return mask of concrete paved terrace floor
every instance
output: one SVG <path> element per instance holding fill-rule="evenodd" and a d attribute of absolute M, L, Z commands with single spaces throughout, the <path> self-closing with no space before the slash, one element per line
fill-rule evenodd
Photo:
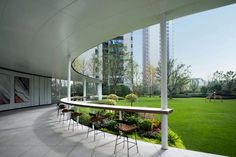
<path fill-rule="evenodd" d="M 107 133 L 105 138 L 101 135 L 96 137 L 96 141 L 94 143 L 92 133 L 87 139 L 86 136 L 87 127 L 82 127 L 80 126 L 73 131 L 67 129 L 68 124 L 59 123 L 56 114 L 56 105 L 52 105 L 48 106 L 44 106 L 23 109 L 1 112 L 0 113 L 0 156 L 3 157 L 91 157 L 122 156 L 127 156 L 126 149 L 123 149 L 122 146 L 118 147 L 118 151 L 115 156 L 113 153 L 116 136 Z M 160 145 L 151 144 L 146 142 L 138 141 L 139 148 L 139 152 L 137 155 L 135 147 L 130 150 L 130 156 L 149 157 L 166 157 L 170 156 L 179 157 L 213 157 L 218 155 L 204 153 L 173 148 L 165 151 L 161 150 Z"/>

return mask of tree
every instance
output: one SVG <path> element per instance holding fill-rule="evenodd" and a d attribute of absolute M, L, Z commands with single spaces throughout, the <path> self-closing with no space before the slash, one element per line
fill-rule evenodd
<path fill-rule="evenodd" d="M 138 98 L 135 94 L 132 93 L 125 96 L 126 101 L 130 102 L 131 103 L 131 107 L 135 101 L 136 102 Z"/>
<path fill-rule="evenodd" d="M 100 59 L 99 61 L 99 56 L 96 54 L 92 54 L 92 57 L 89 59 L 88 64 L 88 69 L 91 76 L 95 78 L 97 76 L 99 76 L 102 71 L 101 70 L 102 68 L 101 67 L 102 65 Z"/>
<path fill-rule="evenodd" d="M 150 98 L 153 94 L 153 87 L 156 81 L 156 68 L 155 67 L 150 65 L 150 66 L 147 67 L 147 81 L 146 79 L 147 83 L 148 91 Z"/>
<path fill-rule="evenodd" d="M 126 51 L 126 47 L 121 43 L 110 43 L 108 47 L 108 52 L 107 61 L 108 65 L 107 65 L 108 70 L 107 70 L 109 78 L 107 79 L 110 81 L 110 85 L 112 86 L 113 91 L 109 91 L 116 93 L 117 91 L 117 87 L 118 83 L 122 83 L 124 80 L 124 75 L 127 69 L 127 66 L 124 64 L 129 60 L 128 55 L 128 54 Z"/>
<path fill-rule="evenodd" d="M 125 78 L 127 81 L 128 82 L 129 82 L 131 87 L 131 91 L 133 91 L 133 92 L 137 90 L 137 86 L 140 84 L 141 80 L 140 75 L 139 66 L 133 59 L 131 55 L 130 57 L 127 61 L 127 67 L 125 71 Z"/>
<path fill-rule="evenodd" d="M 168 66 L 167 82 L 168 94 L 170 99 L 172 99 L 174 95 L 176 95 L 178 91 L 179 91 L 183 90 L 184 86 L 188 84 L 190 80 L 190 66 L 186 66 L 185 64 L 176 64 L 176 60 L 172 59 L 171 58 L 168 62 L 167 66 Z M 160 82 L 161 80 L 161 63 L 159 62 L 157 70 L 157 77 Z"/>
<path fill-rule="evenodd" d="M 202 86 L 200 90 L 202 94 L 206 95 L 208 91 L 208 88 L 206 86 Z"/>
<path fill-rule="evenodd" d="M 84 59 L 80 59 L 78 56 L 72 64 L 74 65 L 72 65 L 76 71 L 81 73 L 85 75 L 88 75 L 89 71 L 88 73 L 88 62 Z"/>
<path fill-rule="evenodd" d="M 196 79 L 191 79 L 190 82 L 189 87 L 192 92 L 193 93 L 197 92 L 199 88 L 199 81 Z"/>
<path fill-rule="evenodd" d="M 213 73 L 213 77 L 211 81 L 208 83 L 208 87 L 211 92 L 216 92 L 225 95 L 231 95 L 234 91 L 236 87 L 236 72 L 230 71 L 225 72 L 225 73 L 222 71 L 217 71 Z"/>
<path fill-rule="evenodd" d="M 236 89 L 236 72 L 231 71 L 227 71 L 224 75 L 223 73 L 224 81 L 224 88 L 227 92 L 228 90 L 228 94 L 231 94 L 234 89 L 235 87 Z"/>

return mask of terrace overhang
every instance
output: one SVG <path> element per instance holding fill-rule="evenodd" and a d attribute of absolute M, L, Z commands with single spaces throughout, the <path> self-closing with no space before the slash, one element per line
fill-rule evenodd
<path fill-rule="evenodd" d="M 93 47 L 104 41 L 125 33 L 154 24 L 159 23 L 161 15 L 165 12 L 167 21 L 168 20 L 219 7 L 231 4 L 236 2 L 235 0 L 145 0 L 131 0 L 127 1 L 107 0 L 98 1 L 84 0 L 5 0 L 0 0 L 0 66 L 1 67 L 29 73 L 46 76 L 66 79 L 67 75 L 67 57 L 69 53 L 73 59 L 92 47 Z M 78 75 L 72 71 L 72 79 L 77 79 Z"/>

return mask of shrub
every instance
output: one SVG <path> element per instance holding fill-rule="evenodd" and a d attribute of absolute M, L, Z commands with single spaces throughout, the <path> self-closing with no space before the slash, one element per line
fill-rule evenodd
<path fill-rule="evenodd" d="M 125 96 L 126 101 L 130 102 L 131 103 L 131 107 L 133 103 L 137 101 L 137 97 L 138 98 L 135 94 L 132 93 Z"/>
<path fill-rule="evenodd" d="M 106 120 L 102 126 L 103 127 L 107 129 L 112 131 L 116 131 L 117 129 L 116 130 L 117 122 L 118 121 L 112 120 L 107 120 L 107 122 Z"/>
<path fill-rule="evenodd" d="M 129 87 L 124 85 L 118 85 L 117 88 L 116 94 L 122 97 L 123 97 L 130 93 L 131 92 Z"/>
<path fill-rule="evenodd" d="M 153 128 L 160 128 L 161 122 L 158 120 L 155 119 L 151 120 Z"/>
<path fill-rule="evenodd" d="M 112 105 L 116 105 L 116 101 L 111 99 L 104 99 L 106 100 L 93 101 L 93 103 L 100 104 Z"/>
<path fill-rule="evenodd" d="M 141 133 L 140 132 L 140 136 L 148 138 L 150 138 L 154 139 L 158 136 L 156 135 L 160 133 L 153 131 L 145 131 Z"/>
<path fill-rule="evenodd" d="M 118 103 L 114 100 L 110 99 L 106 99 L 105 102 L 105 104 L 110 105 L 116 105 Z"/>
<path fill-rule="evenodd" d="M 82 114 L 79 119 L 79 120 L 82 125 L 89 126 L 90 120 L 90 116 L 87 114 Z"/>
<path fill-rule="evenodd" d="M 118 96 L 115 94 L 111 94 L 107 96 L 107 99 L 111 99 L 117 101 L 118 100 Z"/>
<path fill-rule="evenodd" d="M 126 118 L 126 121 L 130 122 L 130 123 L 138 125 L 140 123 L 141 119 L 140 117 L 133 115 L 134 116 L 130 116 Z"/>
<path fill-rule="evenodd" d="M 152 124 L 152 122 L 150 120 L 146 119 L 142 121 L 139 123 L 139 126 L 140 130 L 147 131 L 151 131 L 153 127 Z"/>
<path fill-rule="evenodd" d="M 115 115 L 115 113 L 113 112 L 105 112 L 103 116 L 106 118 L 110 119 L 114 117 Z"/>
<path fill-rule="evenodd" d="M 134 112 L 123 112 L 123 116 L 125 119 L 131 117 L 132 116 L 139 117 L 138 113 Z"/>

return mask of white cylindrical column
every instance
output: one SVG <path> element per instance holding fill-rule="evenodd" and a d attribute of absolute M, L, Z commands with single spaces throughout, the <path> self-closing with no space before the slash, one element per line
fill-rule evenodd
<path fill-rule="evenodd" d="M 168 108 L 168 97 L 167 84 L 167 50 L 166 33 L 166 15 L 162 13 L 160 25 L 161 41 L 161 108 L 164 110 Z M 162 132 L 162 137 L 161 141 L 162 149 L 168 149 L 168 115 L 166 115 L 162 114 L 162 126 L 161 124 Z"/>
<path fill-rule="evenodd" d="M 67 71 L 68 69 L 67 83 L 67 100 L 70 101 L 71 99 L 71 56 L 69 53 L 68 58 L 68 67 Z"/>
<path fill-rule="evenodd" d="M 83 84 L 83 101 L 86 101 L 86 90 L 87 86 L 86 85 L 86 79 L 84 77 Z"/>
<path fill-rule="evenodd" d="M 98 83 L 97 84 L 97 92 L 98 100 L 102 100 L 102 83 L 100 82 Z"/>

